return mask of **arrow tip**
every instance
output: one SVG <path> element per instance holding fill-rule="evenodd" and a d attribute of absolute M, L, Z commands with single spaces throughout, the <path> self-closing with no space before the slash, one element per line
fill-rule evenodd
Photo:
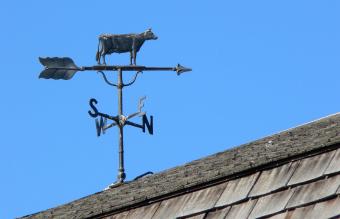
<path fill-rule="evenodd" d="M 175 69 L 177 73 L 177 75 L 179 75 L 186 72 L 192 71 L 192 69 L 190 68 L 185 67 L 179 64 L 178 64 Z"/>

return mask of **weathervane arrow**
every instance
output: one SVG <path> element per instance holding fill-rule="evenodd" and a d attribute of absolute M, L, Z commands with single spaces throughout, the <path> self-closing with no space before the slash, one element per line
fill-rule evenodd
<path fill-rule="evenodd" d="M 46 68 L 40 73 L 39 78 L 49 79 L 53 79 L 58 80 L 58 79 L 69 80 L 74 76 L 76 72 L 81 71 L 116 71 L 120 70 L 125 71 L 135 71 L 139 72 L 148 71 L 175 71 L 179 75 L 183 73 L 188 72 L 192 70 L 191 68 L 187 68 L 179 64 L 175 67 L 151 67 L 132 65 L 121 65 L 123 66 L 115 65 L 99 65 L 88 67 L 78 67 L 71 58 L 67 57 L 47 57 L 45 58 L 39 57 L 39 62 Z"/>

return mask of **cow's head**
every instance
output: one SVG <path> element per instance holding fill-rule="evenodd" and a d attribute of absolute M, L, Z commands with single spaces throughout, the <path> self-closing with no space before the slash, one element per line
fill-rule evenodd
<path fill-rule="evenodd" d="M 147 40 L 155 40 L 159 38 L 152 32 L 151 28 L 147 30 L 143 33 L 144 38 Z"/>

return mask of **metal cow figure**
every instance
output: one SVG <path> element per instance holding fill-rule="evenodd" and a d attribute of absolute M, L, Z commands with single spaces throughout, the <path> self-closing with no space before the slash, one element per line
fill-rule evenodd
<path fill-rule="evenodd" d="M 106 65 L 105 56 L 106 54 L 130 52 L 130 65 L 136 65 L 136 59 L 137 53 L 140 49 L 143 44 L 146 40 L 156 40 L 158 37 L 149 29 L 144 32 L 139 34 L 103 34 L 99 36 L 98 48 L 96 56 L 97 63 L 101 65 L 101 58 L 102 56 L 104 65 Z"/>

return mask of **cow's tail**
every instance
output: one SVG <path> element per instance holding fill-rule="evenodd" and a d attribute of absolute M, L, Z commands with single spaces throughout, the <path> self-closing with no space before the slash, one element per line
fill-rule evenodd
<path fill-rule="evenodd" d="M 98 44 L 96 56 L 96 60 L 99 65 L 100 63 L 100 53 L 99 48 L 100 50 L 99 46 L 100 48 L 100 40 L 98 40 Z"/>

